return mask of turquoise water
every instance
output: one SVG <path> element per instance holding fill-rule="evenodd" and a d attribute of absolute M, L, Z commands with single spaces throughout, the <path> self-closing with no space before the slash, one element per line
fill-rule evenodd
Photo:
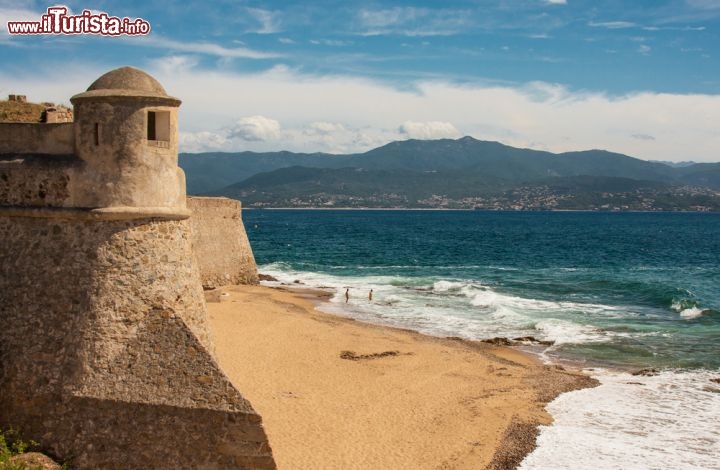
<path fill-rule="evenodd" d="M 625 469 L 720 469 L 720 214 L 676 213 L 519 213 L 432 211 L 245 211 L 243 216 L 260 271 L 275 276 L 280 282 L 326 289 L 335 294 L 322 310 L 371 322 L 408 328 L 432 335 L 476 339 L 530 336 L 555 343 L 535 351 L 543 361 L 570 360 L 601 381 L 598 387 L 563 394 L 547 406 L 554 424 L 541 428 L 537 448 L 520 464 L 522 469 L 620 468 Z M 656 376 L 635 376 L 628 372 L 642 368 L 657 368 Z M 346 304 L 344 293 L 349 287 L 350 297 Z"/>
<path fill-rule="evenodd" d="M 415 328 L 426 333 L 475 339 L 528 336 L 557 342 L 547 354 L 628 367 L 716 369 L 720 364 L 720 215 L 691 213 L 621 213 L 437 211 L 264 211 L 245 211 L 244 220 L 261 272 L 270 272 L 280 279 L 334 287 L 341 295 L 350 286 L 351 302 L 342 306 L 345 313 L 367 320 Z M 374 303 L 365 302 L 366 290 L 374 289 Z M 338 294 L 335 301 L 344 303 L 344 297 Z"/>

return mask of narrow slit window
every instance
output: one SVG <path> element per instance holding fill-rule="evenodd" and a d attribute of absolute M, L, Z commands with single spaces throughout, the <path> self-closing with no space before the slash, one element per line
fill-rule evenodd
<path fill-rule="evenodd" d="M 148 111 L 147 128 L 147 139 L 152 141 L 156 140 L 156 113 L 152 111 Z"/>
<path fill-rule="evenodd" d="M 94 145 L 98 146 L 100 142 L 100 125 L 99 123 L 95 123 L 94 126 Z"/>

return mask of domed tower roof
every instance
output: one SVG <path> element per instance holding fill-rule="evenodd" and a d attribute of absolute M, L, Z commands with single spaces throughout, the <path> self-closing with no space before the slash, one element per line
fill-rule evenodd
<path fill-rule="evenodd" d="M 123 98 L 135 98 L 144 99 L 155 103 L 173 106 L 179 106 L 181 100 L 167 95 L 163 87 L 155 78 L 143 71 L 133 67 L 125 66 L 107 72 L 92 83 L 85 92 L 76 95 L 71 98 L 73 105 L 77 101 L 89 99 L 101 100 Z"/>
<path fill-rule="evenodd" d="M 159 94 L 166 95 L 165 90 L 159 82 L 147 73 L 134 67 L 125 66 L 110 71 L 101 76 L 91 84 L 87 91 L 98 90 L 134 90 Z"/>

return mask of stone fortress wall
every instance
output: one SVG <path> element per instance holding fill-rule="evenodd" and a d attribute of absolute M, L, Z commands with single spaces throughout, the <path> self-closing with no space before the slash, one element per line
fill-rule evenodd
<path fill-rule="evenodd" d="M 72 155 L 74 151 L 74 134 L 73 123 L 64 123 L 48 124 L 40 126 L 36 123 L 2 123 L 3 132 L 0 138 L 0 154 L 10 154 L 14 153 L 21 154 L 64 155 Z"/>
<path fill-rule="evenodd" d="M 241 217 L 241 203 L 235 200 L 218 197 L 189 197 L 186 203 L 192 213 L 191 220 L 194 249 L 199 265 L 203 287 L 212 288 L 235 284 L 258 284 L 258 276 L 255 261 Z"/>
<path fill-rule="evenodd" d="M 167 95 L 159 83 L 141 70 L 125 67 L 104 74 L 84 92 L 72 98 L 76 122 L 70 124 L 36 124 L 34 129 L 0 123 L 0 324 L 0 429 L 14 427 L 60 460 L 68 460 L 72 468 L 210 468 L 275 469 L 275 465 L 260 417 L 218 367 L 206 316 L 202 283 L 253 281 L 254 262 L 239 214 L 239 204 L 228 200 L 201 200 L 187 204 L 183 172 L 177 165 L 177 111 L 180 101 Z M 232 259 L 246 260 L 240 268 L 219 264 L 224 243 L 210 240 L 214 234 L 231 242 Z M 210 252 L 201 270 L 197 261 L 197 250 Z"/>

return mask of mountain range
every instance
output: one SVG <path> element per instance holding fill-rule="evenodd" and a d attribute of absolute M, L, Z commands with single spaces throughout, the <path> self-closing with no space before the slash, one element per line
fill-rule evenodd
<path fill-rule="evenodd" d="M 189 194 L 221 195 L 241 199 L 246 206 L 267 207 L 410 207 L 557 209 L 720 210 L 720 163 L 699 163 L 676 166 L 637 159 L 626 155 L 600 150 L 558 153 L 516 148 L 499 143 L 464 137 L 459 139 L 411 140 L 393 142 L 361 154 L 340 155 L 281 152 L 259 153 L 252 152 L 224 153 L 180 154 L 180 166 L 186 171 Z"/>

